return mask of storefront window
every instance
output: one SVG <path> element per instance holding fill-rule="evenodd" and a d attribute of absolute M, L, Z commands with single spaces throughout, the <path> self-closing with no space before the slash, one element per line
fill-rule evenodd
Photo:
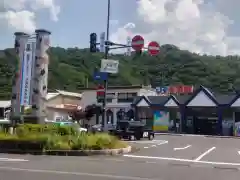
<path fill-rule="evenodd" d="M 106 114 L 107 120 L 108 125 L 109 124 L 113 124 L 114 123 L 114 119 L 113 112 L 111 110 L 107 110 Z"/>
<path fill-rule="evenodd" d="M 145 107 L 140 107 L 138 110 L 138 119 L 141 121 L 152 120 L 153 118 L 153 114 L 151 108 Z"/>
<path fill-rule="evenodd" d="M 127 115 L 127 117 L 129 120 L 134 119 L 134 113 L 133 109 L 131 109 L 126 113 Z"/>
<path fill-rule="evenodd" d="M 121 109 L 116 113 L 117 117 L 117 121 L 119 121 L 124 120 L 125 116 L 125 111 L 122 109 Z"/>
<path fill-rule="evenodd" d="M 137 93 L 118 93 L 118 98 L 117 99 L 118 103 L 126 103 L 133 102 L 134 99 L 137 95 Z"/>

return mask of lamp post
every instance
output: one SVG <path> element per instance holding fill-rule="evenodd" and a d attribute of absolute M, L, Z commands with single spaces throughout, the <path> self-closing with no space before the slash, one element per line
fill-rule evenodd
<path fill-rule="evenodd" d="M 105 132 L 106 130 L 106 124 L 105 120 L 106 112 L 105 108 L 106 110 L 107 98 L 107 94 L 108 80 L 106 80 L 108 79 L 104 80 L 104 91 L 103 106 L 102 122 L 102 125 Z M 107 11 L 107 25 L 106 38 L 106 42 L 110 41 L 109 40 L 109 36 L 110 22 L 110 8 L 111 4 L 110 0 L 108 0 Z M 106 44 L 105 49 L 104 59 L 108 59 L 109 46 L 107 45 Z"/>

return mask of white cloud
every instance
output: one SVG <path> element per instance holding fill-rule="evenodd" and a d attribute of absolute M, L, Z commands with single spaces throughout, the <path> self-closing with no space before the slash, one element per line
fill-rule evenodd
<path fill-rule="evenodd" d="M 138 0 L 136 12 L 138 19 L 136 27 L 131 29 L 133 34 L 138 34 L 143 35 L 147 43 L 152 40 L 157 41 L 161 44 L 173 44 L 183 49 L 186 49 L 195 52 L 217 55 L 216 54 L 224 55 L 238 53 L 240 52 L 240 46 L 236 44 L 239 38 L 229 36 L 228 33 L 229 26 L 232 22 L 227 16 L 222 13 L 217 11 L 215 4 L 211 3 L 205 4 L 210 0 L 144 0 Z M 126 36 L 128 35 L 129 29 L 122 27 L 112 34 L 112 38 L 121 42 L 126 41 Z"/>
<path fill-rule="evenodd" d="M 0 0 L 0 23 L 2 27 L 6 26 L 7 27 L 12 29 L 16 31 L 23 31 L 27 33 L 32 33 L 36 28 L 36 23 L 35 19 L 37 11 L 43 9 L 48 9 L 50 13 L 51 19 L 54 21 L 58 21 L 58 15 L 60 11 L 60 7 L 55 4 L 54 0 Z"/>
<path fill-rule="evenodd" d="M 25 32 L 33 32 L 35 29 L 36 25 L 34 19 L 35 21 L 35 14 L 33 12 L 22 10 L 24 11 L 8 11 L 4 13 L 2 17 L 0 17 L 0 20 L 7 20 L 7 24 L 9 28 L 13 28 L 17 30 L 23 30 Z"/>

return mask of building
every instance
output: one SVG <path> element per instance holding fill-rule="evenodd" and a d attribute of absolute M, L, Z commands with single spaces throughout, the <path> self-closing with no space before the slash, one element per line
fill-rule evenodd
<path fill-rule="evenodd" d="M 166 96 L 159 96 L 155 97 L 149 96 L 143 96 L 135 98 L 133 105 L 135 112 L 135 118 L 139 120 L 154 120 L 154 129 L 157 131 L 170 131 L 186 133 L 201 134 L 227 135 L 240 134 L 240 126 L 238 125 L 240 121 L 240 95 L 236 93 L 237 94 L 217 94 L 202 86 L 200 88 L 196 89 L 192 95 L 188 95 L 176 96 L 172 95 Z"/>
<path fill-rule="evenodd" d="M 52 92 L 48 93 L 46 99 L 45 98 L 46 104 L 45 102 L 46 108 L 46 119 L 52 121 L 54 121 L 65 120 L 69 118 L 69 112 L 73 110 L 74 109 L 79 109 L 82 107 L 80 106 L 81 102 L 82 94 L 78 93 L 69 92 L 60 90 L 56 90 L 56 92 Z M 9 114 L 11 106 L 11 101 L 0 101 L 0 119 L 4 119 L 5 120 L 9 119 Z"/>
<path fill-rule="evenodd" d="M 58 121 L 59 120 L 65 120 L 69 118 L 69 111 L 71 111 L 74 109 L 79 109 L 81 108 L 80 103 L 81 105 L 82 94 L 78 93 L 69 92 L 60 90 L 56 90 L 56 92 L 47 94 L 46 103 L 46 115 L 48 120 Z"/>
<path fill-rule="evenodd" d="M 134 86 L 112 86 L 108 87 L 107 92 L 106 118 L 107 122 L 107 123 L 114 124 L 116 124 L 118 117 L 117 119 L 117 114 L 120 110 L 124 112 L 128 112 L 131 108 L 131 105 L 134 99 L 138 96 L 156 96 L 156 91 L 149 86 L 136 85 Z M 87 89 L 82 89 L 82 94 L 81 106 L 84 108 L 89 105 L 94 104 L 101 106 L 102 106 L 102 99 L 97 98 L 97 92 L 96 88 L 85 88 Z M 96 115 L 93 119 L 91 123 L 91 124 L 100 123 L 102 119 L 102 115 Z"/>
<path fill-rule="evenodd" d="M 11 101 L 0 101 L 0 120 L 10 119 L 9 118 L 9 114 L 11 105 Z"/>

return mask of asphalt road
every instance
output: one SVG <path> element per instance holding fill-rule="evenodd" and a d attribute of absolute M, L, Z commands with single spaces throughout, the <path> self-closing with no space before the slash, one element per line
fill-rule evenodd
<path fill-rule="evenodd" d="M 7 180 L 17 179 L 20 180 L 43 180 L 41 179 L 50 180 L 77 180 L 81 179 L 90 180 L 113 180 L 117 179 L 126 180 L 178 180 L 182 179 L 189 180 L 215 179 L 222 180 L 235 180 L 239 178 L 240 172 L 240 156 L 237 151 L 240 151 L 240 139 L 223 139 L 215 138 L 193 137 L 183 136 L 185 137 L 163 136 L 158 136 L 155 141 L 148 141 L 130 142 L 134 145 L 141 148 L 141 150 L 128 155 L 113 157 L 109 156 L 79 157 L 40 156 L 22 155 L 12 155 L 0 154 L 0 179 Z"/>
<path fill-rule="evenodd" d="M 162 135 L 157 137 L 154 141 L 146 141 L 131 143 L 136 145 L 136 146 L 142 149 L 139 153 L 134 153 L 134 155 L 139 156 L 146 159 L 161 159 L 165 159 L 169 158 L 169 160 L 177 161 L 182 162 L 187 161 L 191 162 L 200 161 L 199 163 L 207 162 L 204 164 L 221 165 L 219 164 L 233 165 L 240 166 L 240 139 L 224 138 L 215 138 L 200 136 L 176 136 Z"/>

